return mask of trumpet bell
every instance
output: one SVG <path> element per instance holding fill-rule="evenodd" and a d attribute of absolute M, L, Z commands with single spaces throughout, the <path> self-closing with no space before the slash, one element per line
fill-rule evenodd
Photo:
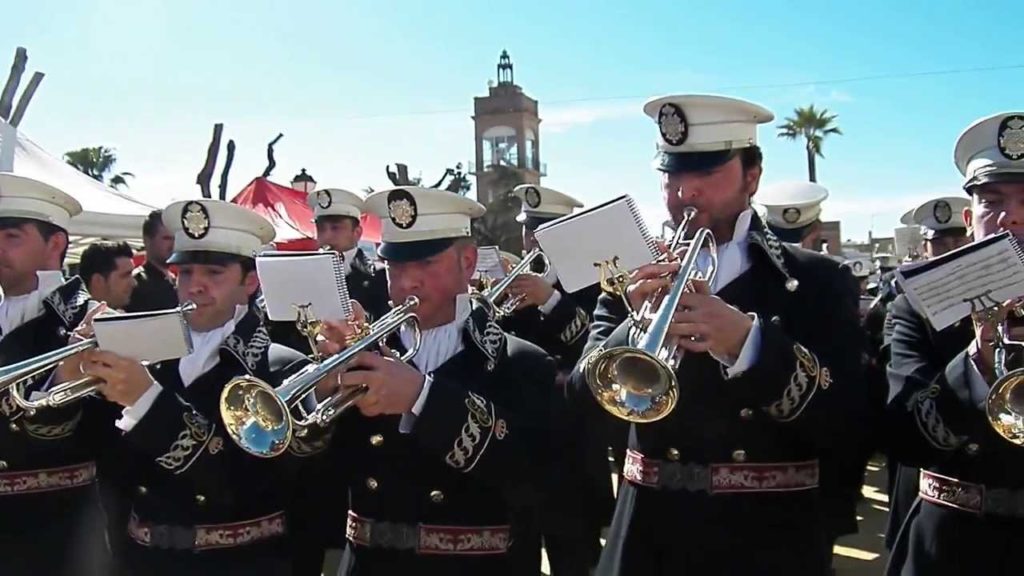
<path fill-rule="evenodd" d="M 220 405 L 222 419 L 229 434 L 234 441 L 253 455 L 269 458 L 282 454 L 291 442 L 294 428 L 285 402 L 269 384 L 248 375 L 232 379 L 222 391 Z"/>
<path fill-rule="evenodd" d="M 992 428 L 1001 436 L 1012 443 L 1024 447 L 1024 369 L 1017 369 L 1010 372 L 997 380 L 990 390 L 986 403 L 986 414 Z"/>
<path fill-rule="evenodd" d="M 602 408 L 618 418 L 637 423 L 648 423 L 660 420 L 672 412 L 678 400 L 679 387 L 672 368 L 653 355 L 641 349 L 628 347 L 616 347 L 602 352 L 588 364 L 586 379 L 593 394 Z"/>

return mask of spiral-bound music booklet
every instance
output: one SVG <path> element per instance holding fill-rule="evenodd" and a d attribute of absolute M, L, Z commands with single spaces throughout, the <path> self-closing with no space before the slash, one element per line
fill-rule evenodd
<path fill-rule="evenodd" d="M 478 256 L 476 268 L 473 278 L 477 279 L 484 276 L 493 280 L 502 280 L 506 275 L 502 263 L 500 251 L 498 246 L 482 246 L 478 248 Z"/>
<path fill-rule="evenodd" d="M 96 316 L 93 320 L 93 328 L 99 349 L 111 352 L 141 362 L 152 363 L 184 357 L 192 352 L 193 348 L 191 336 L 184 316 L 176 309 Z"/>
<path fill-rule="evenodd" d="M 256 265 L 268 317 L 273 321 L 297 321 L 300 307 L 306 307 L 313 318 L 323 321 L 345 320 L 352 317 L 352 309 L 343 266 L 343 255 L 332 251 L 319 252 L 267 251 L 256 256 Z"/>
<path fill-rule="evenodd" d="M 896 272 L 897 279 L 915 309 L 929 320 L 935 330 L 942 330 L 971 314 L 1024 295 L 1024 253 L 1017 239 L 1008 231 L 967 245 L 934 259 L 902 266 Z"/>
<path fill-rule="evenodd" d="M 632 196 L 625 195 L 604 203 L 541 225 L 535 232 L 535 237 L 557 273 L 563 289 L 570 293 L 597 283 L 601 278 L 599 264 L 617 259 L 617 266 L 626 273 L 652 261 L 660 254 L 656 242 L 646 225 Z"/>

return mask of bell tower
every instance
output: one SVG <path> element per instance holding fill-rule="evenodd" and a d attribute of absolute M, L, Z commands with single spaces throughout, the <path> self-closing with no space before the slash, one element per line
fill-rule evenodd
<path fill-rule="evenodd" d="M 515 84 L 513 63 L 507 51 L 502 50 L 497 66 L 497 83 L 488 82 L 488 96 L 474 97 L 475 160 L 469 172 L 476 177 L 477 200 L 486 206 L 517 185 L 525 183 L 540 184 L 540 178 L 546 175 L 546 165 L 540 161 L 538 102 L 524 93 L 521 87 Z"/>

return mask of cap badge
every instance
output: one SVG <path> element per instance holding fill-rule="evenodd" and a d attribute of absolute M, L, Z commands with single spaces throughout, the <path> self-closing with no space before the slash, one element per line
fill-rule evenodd
<path fill-rule="evenodd" d="M 799 208 L 793 207 L 789 207 L 784 210 L 782 214 L 783 219 L 786 223 L 793 224 L 799 221 L 801 216 L 801 212 Z"/>
<path fill-rule="evenodd" d="M 853 270 L 856 274 L 857 273 L 861 272 L 863 268 L 863 263 L 860 261 L 854 261 L 853 264 Z"/>
<path fill-rule="evenodd" d="M 195 201 L 187 203 L 182 209 L 181 220 L 183 230 L 188 237 L 197 240 L 201 239 L 207 235 L 210 227 L 210 219 L 208 210 L 204 205 Z"/>
<path fill-rule="evenodd" d="M 688 126 L 686 118 L 682 108 L 677 105 L 670 103 L 666 103 L 660 108 L 658 118 L 659 130 L 664 141 L 670 145 L 675 146 L 680 146 L 687 140 L 688 134 Z"/>
<path fill-rule="evenodd" d="M 1000 124 L 998 134 L 998 147 L 1001 154 L 1006 158 L 1012 161 L 1021 160 L 1024 156 L 1024 116 L 1018 115 L 1006 117 Z"/>
<path fill-rule="evenodd" d="M 415 223 L 418 211 L 415 199 L 407 190 L 401 189 L 397 189 L 388 194 L 388 206 L 389 216 L 394 225 L 401 229 L 406 230 L 412 227 Z"/>
<path fill-rule="evenodd" d="M 934 218 L 938 224 L 946 224 L 952 220 L 952 207 L 947 201 L 939 200 L 933 205 L 933 214 Z"/>
<path fill-rule="evenodd" d="M 331 193 L 327 190 L 321 190 L 317 192 L 317 202 L 318 206 L 322 209 L 328 209 L 332 204 L 332 198 Z"/>
<path fill-rule="evenodd" d="M 529 187 L 525 189 L 524 198 L 527 205 L 531 208 L 535 209 L 539 207 L 541 203 L 541 197 L 539 191 L 534 187 Z"/>

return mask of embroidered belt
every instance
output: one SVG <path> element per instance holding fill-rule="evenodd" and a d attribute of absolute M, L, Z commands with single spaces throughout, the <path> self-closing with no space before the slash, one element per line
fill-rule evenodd
<path fill-rule="evenodd" d="M 627 450 L 622 476 L 634 484 L 666 490 L 681 490 L 714 494 L 753 492 L 775 492 L 807 490 L 818 487 L 819 469 L 818 460 L 790 463 L 760 463 L 738 464 L 731 463 L 706 465 L 657 460 L 648 458 L 633 450 Z"/>
<path fill-rule="evenodd" d="M 222 548 L 238 547 L 281 536 L 286 534 L 285 512 L 277 512 L 270 515 L 255 519 L 233 523 L 192 526 L 157 525 L 141 522 L 133 512 L 128 522 L 128 534 L 140 545 L 155 548 L 175 550 L 190 550 L 197 551 Z"/>
<path fill-rule="evenodd" d="M 349 510 L 347 521 L 346 536 L 351 542 L 366 547 L 413 551 L 418 554 L 473 555 L 502 554 L 507 553 L 510 542 L 510 529 L 509 525 L 493 526 L 442 526 L 405 524 L 379 521 L 363 518 Z"/>
<path fill-rule="evenodd" d="M 9 495 L 16 495 L 57 491 L 85 486 L 93 483 L 96 477 L 96 467 L 94 462 L 57 468 L 26 471 L 17 471 L 0 473 L 0 496 Z"/>
<path fill-rule="evenodd" d="M 987 488 L 983 485 L 963 481 L 924 470 L 920 470 L 919 494 L 922 499 L 933 503 L 977 514 L 985 514 L 1024 518 L 1024 490 L 996 489 Z"/>

